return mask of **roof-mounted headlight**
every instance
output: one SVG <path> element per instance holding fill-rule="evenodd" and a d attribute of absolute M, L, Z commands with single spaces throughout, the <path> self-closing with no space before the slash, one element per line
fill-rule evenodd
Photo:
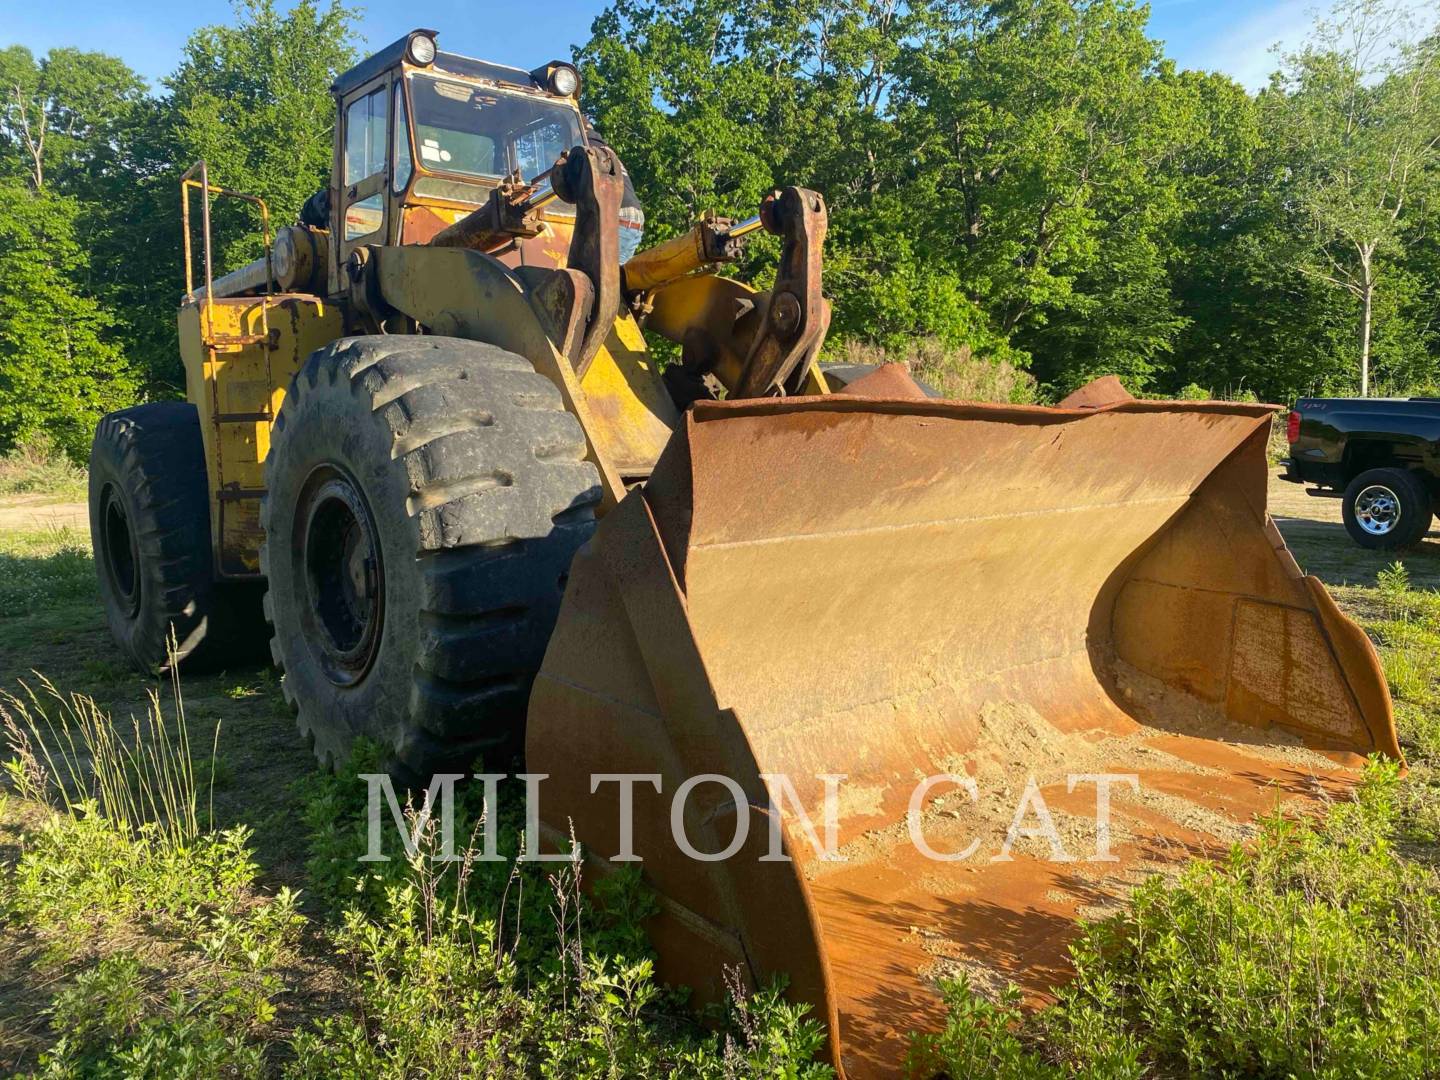
<path fill-rule="evenodd" d="M 561 61 L 553 61 L 529 72 L 536 84 L 554 94 L 565 97 L 577 97 L 580 82 L 577 69 L 571 64 Z"/>
<path fill-rule="evenodd" d="M 436 58 L 436 45 L 434 36 L 432 32 L 418 31 L 412 34 L 407 45 L 406 56 L 410 63 L 420 66 L 429 66 Z"/>
<path fill-rule="evenodd" d="M 553 92 L 559 95 L 569 97 L 573 96 L 578 92 L 579 82 L 578 73 L 574 67 L 564 64 L 555 64 L 552 69 L 550 77 L 550 87 Z"/>

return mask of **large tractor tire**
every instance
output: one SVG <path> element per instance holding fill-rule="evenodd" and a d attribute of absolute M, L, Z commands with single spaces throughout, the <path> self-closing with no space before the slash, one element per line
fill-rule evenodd
<path fill-rule="evenodd" d="M 1397 550 L 1416 545 L 1426 535 L 1433 521 L 1432 496 L 1418 473 L 1402 468 L 1385 467 L 1368 470 L 1358 476 L 1347 486 L 1342 499 L 1342 515 L 1345 526 L 1351 537 L 1360 546 L 1374 550 Z"/>
<path fill-rule="evenodd" d="M 262 566 L 267 578 L 266 613 L 273 625 L 272 653 L 286 696 L 322 764 L 339 765 L 359 736 L 380 744 L 397 779 L 424 784 L 433 772 L 463 769 L 482 751 L 519 744 L 530 688 L 554 626 L 572 557 L 593 532 L 600 487 L 578 421 L 566 412 L 555 386 L 520 356 L 474 341 L 427 336 L 346 338 L 314 353 L 292 382 L 276 423 L 266 464 Z"/>
<path fill-rule="evenodd" d="M 170 666 L 172 633 L 175 659 L 188 670 L 245 660 L 264 654 L 259 585 L 215 581 L 213 576 L 207 476 L 200 424 L 195 406 L 184 402 L 156 402 L 133 407 L 103 416 L 93 439 L 89 470 L 89 504 L 91 537 L 103 605 L 112 634 L 133 664 L 146 673 L 163 672 Z"/>

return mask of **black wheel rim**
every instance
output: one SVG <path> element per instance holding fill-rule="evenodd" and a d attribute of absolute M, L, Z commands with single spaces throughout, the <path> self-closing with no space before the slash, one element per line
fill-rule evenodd
<path fill-rule="evenodd" d="M 112 593 L 127 617 L 133 617 L 138 611 L 140 603 L 139 556 L 138 546 L 121 493 L 113 484 L 107 484 L 102 492 L 100 507 L 101 543 L 105 573 Z"/>
<path fill-rule="evenodd" d="M 384 572 L 374 520 L 359 485 L 341 468 L 329 464 L 315 470 L 304 485 L 298 509 L 295 553 L 304 577 L 302 592 L 302 619 L 306 636 L 314 648 L 327 678 L 336 685 L 351 685 L 362 680 L 375 660 L 382 634 L 384 609 Z"/>

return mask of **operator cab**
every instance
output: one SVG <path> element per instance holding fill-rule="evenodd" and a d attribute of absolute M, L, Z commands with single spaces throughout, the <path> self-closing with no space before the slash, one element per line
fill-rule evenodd
<path fill-rule="evenodd" d="M 423 243 L 485 203 L 491 190 L 510 177 L 530 182 L 548 171 L 562 152 L 587 141 L 578 103 L 579 77 L 574 67 L 558 60 L 529 72 L 437 50 L 434 31 L 417 29 L 339 76 L 333 85 L 338 115 L 330 197 L 332 237 L 329 271 L 332 295 L 342 289 L 344 267 L 358 246 Z M 561 265 L 568 249 L 575 211 L 557 200 L 541 211 L 541 232 L 494 254 L 510 265 Z"/>

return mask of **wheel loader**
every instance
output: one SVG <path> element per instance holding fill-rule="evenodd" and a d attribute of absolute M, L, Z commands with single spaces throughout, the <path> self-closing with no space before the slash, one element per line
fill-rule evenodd
<path fill-rule="evenodd" d="M 188 399 L 126 408 L 99 423 L 91 463 L 91 525 L 104 605 L 118 643 L 140 667 L 229 662 L 266 639 L 300 727 L 322 761 L 338 762 L 361 735 L 383 746 L 397 775 L 416 782 L 518 739 L 540 785 L 542 842 L 563 854 L 575 838 L 596 875 L 637 856 L 660 904 L 650 928 L 664 977 L 714 999 L 729 968 L 756 985 L 780 974 L 828 1028 L 830 1061 L 846 1077 L 896 1075 L 908 1032 L 940 1023 L 942 976 L 1041 992 L 1063 975 L 1076 918 L 1102 915 L 1144 874 L 1242 842 L 1256 813 L 1343 796 L 1365 754 L 1401 758 L 1385 681 L 1368 639 L 1297 566 L 1265 511 L 1270 405 L 1135 400 L 1112 378 L 1092 383 L 1053 408 L 938 400 L 896 367 L 826 372 L 819 358 L 831 311 L 820 287 L 826 207 L 816 191 L 788 186 L 740 222 L 706 213 L 690 231 L 619 262 L 621 163 L 588 137 L 570 64 L 519 70 L 438 51 L 434 32 L 417 29 L 338 78 L 333 175 L 296 224 L 272 233 L 264 201 L 221 187 L 202 162 L 182 179 L 187 284 L 178 320 Z M 211 201 L 248 201 L 265 239 L 264 257 L 218 278 L 211 267 Z M 720 272 L 762 228 L 780 239 L 775 284 L 759 291 Z M 664 372 L 647 347 L 647 332 L 680 346 Z M 823 818 L 831 844 L 811 843 Z"/>

